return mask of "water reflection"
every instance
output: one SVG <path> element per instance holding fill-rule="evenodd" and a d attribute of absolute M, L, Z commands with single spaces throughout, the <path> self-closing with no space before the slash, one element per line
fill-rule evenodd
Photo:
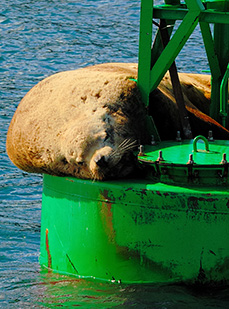
<path fill-rule="evenodd" d="M 196 308 L 198 303 L 198 308 L 210 308 L 214 307 L 221 308 L 226 308 L 229 300 L 228 288 L 218 289 L 204 289 L 186 286 L 172 285 L 131 285 L 115 284 L 90 280 L 78 279 L 73 277 L 50 273 L 43 269 L 40 273 L 40 282 L 36 284 L 36 289 L 37 299 L 36 303 L 38 306 L 51 308 L 60 307 L 73 307 L 77 306 L 85 308 L 150 308 Z"/>
<path fill-rule="evenodd" d="M 58 274 L 49 273 L 43 269 L 40 275 L 40 282 L 38 285 L 39 296 L 37 298 L 37 304 L 41 306 L 46 306 L 50 308 L 58 306 L 61 307 L 73 307 L 77 306 L 90 308 L 110 308 L 116 306 L 124 304 L 125 298 L 123 300 L 122 294 L 125 289 L 121 285 L 113 284 L 91 280 L 78 279 L 73 277 L 66 276 Z"/>

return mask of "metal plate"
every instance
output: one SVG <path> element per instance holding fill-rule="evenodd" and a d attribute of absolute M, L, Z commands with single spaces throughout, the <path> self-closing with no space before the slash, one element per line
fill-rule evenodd
<path fill-rule="evenodd" d="M 229 141 L 216 141 L 209 143 L 208 142 L 202 143 L 203 139 L 200 136 L 199 139 L 190 140 L 181 142 L 166 141 L 154 146 L 145 146 L 144 148 L 138 156 L 139 162 L 150 167 L 149 172 L 149 177 L 157 178 L 160 181 L 165 183 L 199 185 L 229 185 L 228 172 L 228 164 L 226 158 L 229 151 Z"/>

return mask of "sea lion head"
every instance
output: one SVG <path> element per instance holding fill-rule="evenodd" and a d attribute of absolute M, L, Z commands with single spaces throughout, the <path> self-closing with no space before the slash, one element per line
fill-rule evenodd
<path fill-rule="evenodd" d="M 110 119 L 109 124 L 104 123 L 104 118 L 107 118 L 107 113 L 101 119 L 101 123 L 96 126 L 92 119 L 91 123 L 87 125 L 84 124 L 84 128 L 86 127 L 88 131 L 83 133 L 80 139 L 80 132 L 77 131 L 78 127 L 74 129 L 72 128 L 65 131 L 63 138 L 63 142 L 61 150 L 62 157 L 51 160 L 58 165 L 50 166 L 55 173 L 60 170 L 62 175 L 71 175 L 80 178 L 97 180 L 114 179 L 126 177 L 136 169 L 136 158 L 132 152 L 137 148 L 138 141 L 132 137 L 133 138 L 126 138 L 126 131 L 128 128 L 127 124 L 123 125 L 121 130 L 116 131 L 117 119 L 117 115 L 113 121 L 111 116 Z M 51 169 L 48 173 L 52 173 Z"/>
<path fill-rule="evenodd" d="M 76 70 L 58 73 L 46 78 L 33 87 L 21 101 L 12 119 L 7 136 L 7 153 L 14 164 L 25 171 L 35 173 L 44 173 L 61 176 L 71 176 L 83 179 L 103 180 L 108 179 L 116 179 L 127 176 L 135 169 L 137 160 L 133 154 L 133 149 L 140 143 L 145 144 L 150 138 L 147 131 L 145 118 L 147 113 L 134 77 L 136 78 L 137 66 L 132 64 L 104 64 Z"/>

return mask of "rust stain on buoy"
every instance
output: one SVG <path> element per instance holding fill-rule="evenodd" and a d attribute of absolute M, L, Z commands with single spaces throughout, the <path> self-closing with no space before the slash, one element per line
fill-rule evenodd
<path fill-rule="evenodd" d="M 46 249 L 48 257 L 48 268 L 51 268 L 52 266 L 52 261 L 50 252 L 49 243 L 48 234 L 49 232 L 47 228 L 46 230 Z"/>

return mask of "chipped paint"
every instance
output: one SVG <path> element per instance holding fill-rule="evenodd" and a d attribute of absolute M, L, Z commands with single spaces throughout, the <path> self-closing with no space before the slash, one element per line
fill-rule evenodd
<path fill-rule="evenodd" d="M 115 233 L 112 220 L 113 220 L 112 203 L 110 202 L 109 191 L 107 190 L 103 190 L 101 193 L 101 200 L 106 200 L 106 202 L 101 202 L 101 210 L 100 212 L 102 225 L 109 241 L 110 243 L 114 243 L 115 241 Z"/>

